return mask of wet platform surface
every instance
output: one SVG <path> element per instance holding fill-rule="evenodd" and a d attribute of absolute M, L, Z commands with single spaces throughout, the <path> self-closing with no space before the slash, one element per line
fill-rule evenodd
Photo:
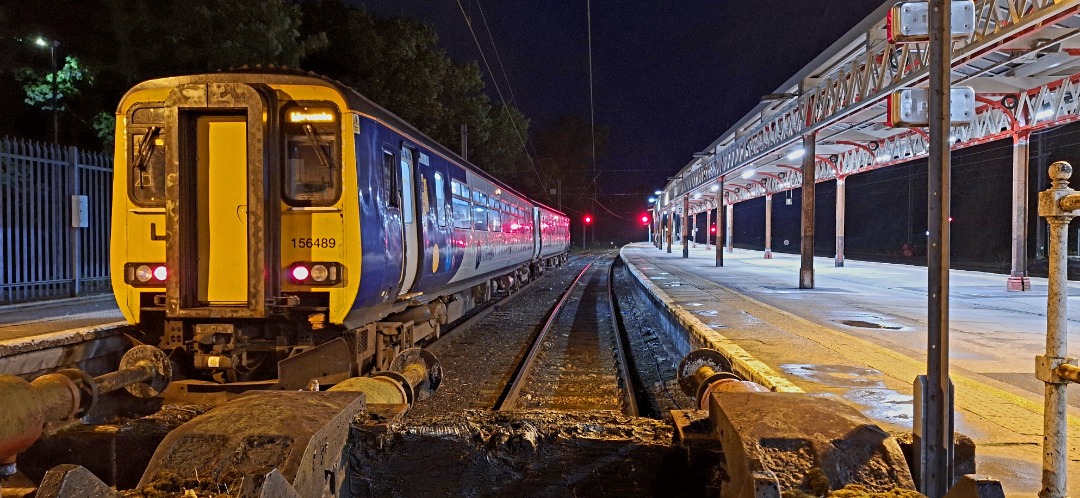
<path fill-rule="evenodd" d="M 815 258 L 815 289 L 798 290 L 799 255 L 777 254 L 765 260 L 761 251 L 737 250 L 724 254 L 724 268 L 715 268 L 715 251 L 700 245 L 684 260 L 677 245 L 670 254 L 644 242 L 624 247 L 623 258 L 675 305 L 693 317 L 716 340 L 746 351 L 764 372 L 805 391 L 834 393 L 889 430 L 912 430 L 912 382 L 926 371 L 927 300 L 925 267 L 853 261 L 838 269 L 831 258 Z M 1046 280 L 1032 278 L 1032 292 L 1006 292 L 1006 275 L 953 270 L 950 279 L 951 376 L 955 387 L 956 429 L 972 438 L 978 446 L 979 471 L 1001 479 L 1009 496 L 1033 496 L 1039 489 L 1041 463 L 1043 384 L 1034 378 L 1034 357 L 1045 349 Z M 1070 488 L 1078 489 L 1080 481 L 1080 392 L 1073 391 L 1070 407 Z M 1071 356 L 1080 355 L 1080 333 L 1070 332 Z M 1069 323 L 1080 321 L 1079 302 L 1070 308 Z M 1070 296 L 1080 296 L 1080 282 L 1070 283 Z"/>
<path fill-rule="evenodd" d="M 90 370 L 95 374 L 104 373 L 107 365 L 101 361 L 94 363 L 95 359 L 104 359 L 127 344 L 122 335 L 128 329 L 111 293 L 93 296 L 6 306 L 0 306 L 0 374 L 31 376 L 56 368 L 74 366 Z"/>

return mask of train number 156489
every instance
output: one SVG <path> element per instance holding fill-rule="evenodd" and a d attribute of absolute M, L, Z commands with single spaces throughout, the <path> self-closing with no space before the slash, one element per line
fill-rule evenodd
<path fill-rule="evenodd" d="M 334 248 L 336 245 L 336 238 L 293 238 L 291 240 L 293 248 Z"/>

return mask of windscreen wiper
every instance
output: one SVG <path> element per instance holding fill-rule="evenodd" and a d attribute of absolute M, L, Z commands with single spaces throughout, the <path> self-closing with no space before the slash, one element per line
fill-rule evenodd
<path fill-rule="evenodd" d="M 311 145 L 315 151 L 320 162 L 328 171 L 332 171 L 334 166 L 331 161 L 332 161 L 325 153 L 319 144 L 319 142 L 314 132 L 312 125 L 306 123 L 303 127 L 305 134 L 311 143 Z"/>
<path fill-rule="evenodd" d="M 147 163 L 151 155 L 156 147 L 155 142 L 155 138 L 161 130 L 161 128 L 157 126 L 151 126 L 145 133 L 139 146 L 138 156 L 136 157 L 135 167 L 141 171 L 146 171 Z"/>

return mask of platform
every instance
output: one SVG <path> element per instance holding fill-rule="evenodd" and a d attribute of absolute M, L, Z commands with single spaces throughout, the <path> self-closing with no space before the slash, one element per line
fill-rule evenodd
<path fill-rule="evenodd" d="M 20 375 L 30 377 L 58 367 L 76 366 L 94 374 L 108 372 L 111 361 L 107 356 L 115 354 L 129 344 L 123 336 L 128 326 L 110 293 L 93 296 L 4 306 L 0 306 L 0 374 Z"/>
<path fill-rule="evenodd" d="M 692 248 L 688 259 L 681 258 L 681 247 L 674 247 L 671 255 L 645 242 L 626 246 L 621 253 L 646 288 L 693 326 L 692 334 L 713 347 L 728 348 L 747 356 L 738 362 L 776 389 L 835 393 L 890 431 L 912 430 L 912 384 L 916 376 L 926 372 L 927 296 L 927 269 L 923 267 L 847 260 L 844 268 L 836 268 L 832 259 L 815 258 L 815 290 L 798 290 L 799 255 L 774 253 L 774 259 L 764 259 L 761 251 L 737 250 L 724 253 L 724 267 L 716 268 L 714 249 Z M 979 472 L 1001 479 L 1010 496 L 1033 496 L 1039 489 L 1041 463 L 1043 384 L 1034 378 L 1034 357 L 1043 352 L 1045 337 L 1046 279 L 1032 278 L 1031 292 L 1006 292 L 1004 275 L 955 270 L 950 273 L 951 375 L 955 388 L 956 430 L 970 436 L 978 446 Z M 1073 391 L 1070 403 L 1070 489 L 1080 489 L 1080 392 Z M 1071 356 L 1080 355 L 1080 334 L 1070 330 Z M 1070 323 L 1080 319 L 1079 302 L 1069 309 Z M 1080 296 L 1080 283 L 1070 282 L 1069 296 Z"/>

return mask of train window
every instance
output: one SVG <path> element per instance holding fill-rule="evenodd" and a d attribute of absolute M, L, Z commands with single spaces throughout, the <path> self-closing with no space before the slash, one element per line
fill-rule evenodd
<path fill-rule="evenodd" d="M 490 230 L 494 232 L 498 232 L 502 231 L 502 225 L 501 214 L 496 210 L 490 210 L 489 213 L 489 220 Z"/>
<path fill-rule="evenodd" d="M 146 206 L 160 206 L 164 204 L 165 198 L 165 152 L 164 139 L 162 135 L 162 126 L 151 126 L 141 133 L 134 133 L 130 136 L 131 154 L 129 161 L 131 175 L 130 175 L 131 197 L 136 204 Z"/>
<path fill-rule="evenodd" d="M 284 192 L 286 201 L 292 204 L 318 206 L 332 205 L 339 199 L 341 188 L 340 134 L 337 111 L 325 105 L 313 106 L 296 105 L 286 108 L 282 126 L 285 143 Z"/>
<path fill-rule="evenodd" d="M 435 205 L 435 211 L 437 222 L 440 227 L 446 227 L 445 214 L 445 199 L 443 175 L 437 172 L 434 175 Z"/>
<path fill-rule="evenodd" d="M 413 196 L 412 169 L 412 157 L 409 149 L 402 148 L 402 155 L 400 163 L 401 184 L 406 186 L 400 190 L 401 194 L 403 210 L 403 222 L 408 223 L 413 223 L 413 211 L 415 207 Z"/>
<path fill-rule="evenodd" d="M 454 228 L 469 229 L 471 226 L 471 206 L 469 202 L 465 200 L 457 198 L 452 198 L 454 220 L 453 220 Z"/>
<path fill-rule="evenodd" d="M 472 215 L 474 229 L 486 231 L 488 226 L 488 213 L 486 208 L 479 205 L 474 205 Z"/>
<path fill-rule="evenodd" d="M 462 184 L 456 181 L 457 180 L 452 180 L 452 194 L 456 196 L 462 196 L 461 190 Z"/>
<path fill-rule="evenodd" d="M 394 153 L 384 149 L 383 152 L 383 165 L 382 170 L 383 178 L 383 188 L 387 201 L 388 207 L 399 207 L 400 203 L 398 198 L 397 179 L 397 174 L 395 166 L 396 161 Z"/>

